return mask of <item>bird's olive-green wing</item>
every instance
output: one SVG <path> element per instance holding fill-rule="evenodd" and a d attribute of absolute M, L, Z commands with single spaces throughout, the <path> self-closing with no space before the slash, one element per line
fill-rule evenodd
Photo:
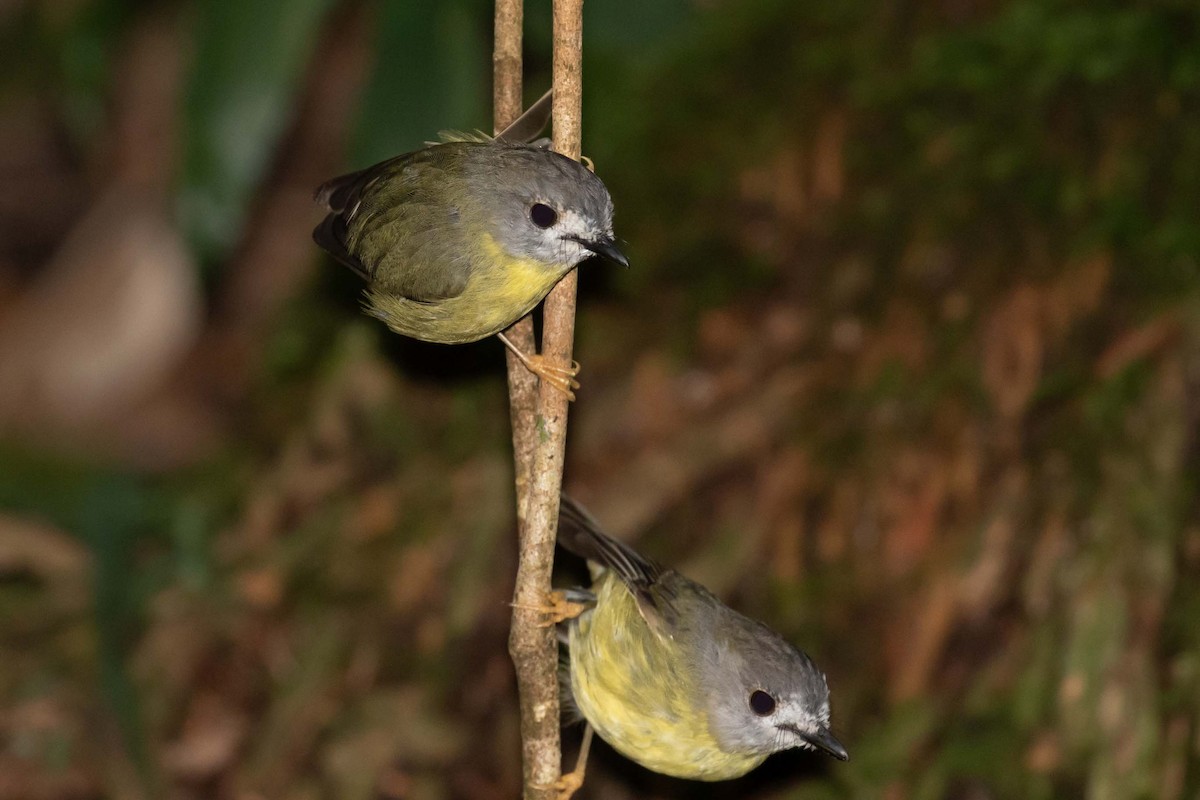
<path fill-rule="evenodd" d="M 653 631 L 666 638 L 672 638 L 678 626 L 680 617 L 680 590 L 687 582 L 685 578 L 642 556 L 630 547 L 602 531 L 598 524 L 584 508 L 566 494 L 561 494 L 557 541 L 567 550 L 613 571 L 628 588 L 636 601 L 639 612 Z"/>
<path fill-rule="evenodd" d="M 465 185 L 458 173 L 462 165 L 464 144 L 437 145 L 390 159 L 358 172 L 330 180 L 317 189 L 316 198 L 330 212 L 312 234 L 317 244 L 369 282 L 373 290 L 428 303 L 456 296 L 464 290 L 471 273 L 470 249 L 463 246 L 464 237 L 457 189 Z"/>
<path fill-rule="evenodd" d="M 347 223 L 356 213 L 365 187 L 392 168 L 410 158 L 411 154 L 405 154 L 365 169 L 330 179 L 319 186 L 314 194 L 315 201 L 329 212 L 313 232 L 314 241 L 342 264 L 348 267 L 365 280 L 371 280 L 370 270 L 347 247 Z"/>

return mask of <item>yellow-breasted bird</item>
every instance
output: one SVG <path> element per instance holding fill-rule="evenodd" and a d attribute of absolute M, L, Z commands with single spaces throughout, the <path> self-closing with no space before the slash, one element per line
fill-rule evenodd
<path fill-rule="evenodd" d="M 765 625 L 739 614 L 692 580 L 652 562 L 604 532 L 583 508 L 564 494 L 561 504 L 557 542 L 567 550 L 588 560 L 594 576 L 590 591 L 573 590 L 555 599 L 582 602 L 584 610 L 568 622 L 568 682 L 572 702 L 593 729 L 618 752 L 651 770 L 677 777 L 709 781 L 737 778 L 756 767 L 772 753 L 791 748 L 817 749 L 847 761 L 847 751 L 831 733 L 829 694 L 826 678 L 809 657 Z"/>
<path fill-rule="evenodd" d="M 616 244 L 612 229 L 613 205 L 606 187 L 594 173 L 579 163 L 549 149 L 547 140 L 527 144 L 514 138 L 541 131 L 550 108 L 549 92 L 498 137 L 451 135 L 444 141 L 329 181 L 317 189 L 316 199 L 330 212 L 312 233 L 316 243 L 367 281 L 365 309 L 395 332 L 424 341 L 448 344 L 473 342 L 495 334 L 535 373 L 572 396 L 578 365 L 560 366 L 545 363 L 539 355 L 522 353 L 500 332 L 530 312 L 562 277 L 581 261 L 596 254 L 625 266 L 629 263 Z"/>

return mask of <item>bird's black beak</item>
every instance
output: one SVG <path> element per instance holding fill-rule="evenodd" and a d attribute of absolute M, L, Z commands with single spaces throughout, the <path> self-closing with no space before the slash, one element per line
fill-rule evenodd
<path fill-rule="evenodd" d="M 574 238 L 578 243 L 591 252 L 608 260 L 627 268 L 629 267 L 629 261 L 616 245 L 615 240 L 609 236 L 605 236 L 591 241 L 580 238 Z"/>
<path fill-rule="evenodd" d="M 814 747 L 842 761 L 848 761 L 849 756 L 843 745 L 825 728 L 821 728 L 813 733 L 801 733 L 800 735 L 803 740 Z"/>

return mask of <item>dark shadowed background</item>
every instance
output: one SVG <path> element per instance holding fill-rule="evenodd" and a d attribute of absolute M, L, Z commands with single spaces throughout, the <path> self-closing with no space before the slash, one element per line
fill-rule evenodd
<path fill-rule="evenodd" d="M 847 765 L 801 752 L 775 757 L 742 781 L 708 786 L 656 777 L 598 745 L 581 798 L 764 798 L 926 800 L 1192 798 L 1200 794 L 1200 524 L 1196 511 L 1200 382 L 1200 11 L 1175 2 L 673 0 L 590 0 L 585 9 L 584 148 L 611 189 L 632 269 L 584 264 L 576 353 L 585 370 L 572 416 L 567 484 L 608 527 L 803 645 L 829 673 L 835 731 L 853 756 Z M 416 147 L 442 129 L 490 129 L 491 4 L 483 0 L 336 2 L 332 0 L 18 0 L 0 3 L 0 798 L 509 799 L 519 792 L 517 712 L 505 641 L 515 555 L 504 358 L 495 340 L 455 349 L 402 340 L 359 313 L 357 281 L 311 245 L 312 189 L 325 178 Z M 549 2 L 526 0 L 527 98 L 549 86 Z M 564 583 L 583 575 L 564 558 Z"/>

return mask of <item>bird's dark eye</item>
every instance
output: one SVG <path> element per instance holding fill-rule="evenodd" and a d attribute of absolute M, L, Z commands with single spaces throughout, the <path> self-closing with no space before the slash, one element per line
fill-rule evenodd
<path fill-rule="evenodd" d="M 754 690 L 749 697 L 749 706 L 754 713 L 760 716 L 766 716 L 771 714 L 775 711 L 776 705 L 776 700 L 767 692 L 760 690 Z"/>
<path fill-rule="evenodd" d="M 557 220 L 558 216 L 557 212 L 549 206 L 541 203 L 534 203 L 530 210 L 530 217 L 533 223 L 539 227 L 545 229 L 554 225 Z"/>

